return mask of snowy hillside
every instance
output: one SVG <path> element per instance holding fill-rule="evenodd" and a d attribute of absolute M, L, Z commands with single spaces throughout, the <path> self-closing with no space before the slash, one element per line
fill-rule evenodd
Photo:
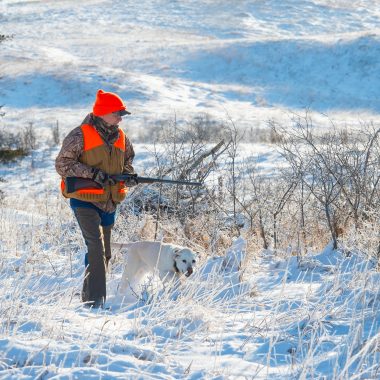
<path fill-rule="evenodd" d="M 377 120 L 380 112 L 379 94 L 379 49 L 380 9 L 378 1 L 282 1 L 236 1 L 233 6 L 227 1 L 109 1 L 89 0 L 78 3 L 74 1 L 26 1 L 4 0 L 0 3 L 1 33 L 15 37 L 1 46 L 0 104 L 5 104 L 8 117 L 7 122 L 17 126 L 20 120 L 33 121 L 40 127 L 47 126 L 59 119 L 66 130 L 78 122 L 78 118 L 88 110 L 99 87 L 117 91 L 126 99 L 133 114 L 129 121 L 131 128 L 142 128 L 160 118 L 173 117 L 174 113 L 183 118 L 188 118 L 195 113 L 206 112 L 218 119 L 226 119 L 227 112 L 240 127 L 264 126 L 269 118 L 284 119 L 289 111 L 303 112 L 305 108 L 326 114 L 337 123 L 358 124 L 359 120 Z"/>
<path fill-rule="evenodd" d="M 282 379 L 380 379 L 379 249 L 380 1 L 352 0 L 270 0 L 266 1 L 186 0 L 83 0 L 0 0 L 0 34 L 13 37 L 0 42 L 0 112 L 0 139 L 4 132 L 17 133 L 32 125 L 38 141 L 25 158 L 0 164 L 0 379 Z M 150 277 L 132 302 L 125 302 L 116 294 L 123 270 L 124 251 L 115 250 L 107 280 L 107 309 L 88 310 L 80 301 L 86 248 L 71 209 L 59 190 L 59 177 L 53 165 L 59 149 L 51 134 L 58 121 L 61 139 L 89 113 L 97 88 L 120 93 L 132 113 L 121 125 L 133 139 L 136 155 L 134 166 L 139 174 L 156 176 L 165 164 L 174 178 L 189 162 L 188 145 L 169 139 L 169 143 L 147 144 L 137 141 L 140 135 L 153 135 L 153 127 L 208 114 L 210 126 L 228 125 L 230 136 L 237 130 L 269 131 L 268 121 L 291 132 L 284 139 L 273 134 L 278 147 L 263 139 L 254 144 L 244 139 L 223 145 L 222 152 L 207 156 L 196 174 L 206 173 L 206 187 L 199 193 L 189 191 L 194 203 L 186 209 L 173 189 L 137 185 L 123 205 L 112 236 L 115 243 L 153 239 L 184 244 L 200 252 L 196 270 L 178 289 L 163 288 L 156 277 Z M 346 127 L 346 131 L 315 147 L 302 123 L 293 125 L 294 115 L 305 115 L 306 109 L 317 127 Z M 162 199 L 170 206 L 161 214 L 155 209 L 133 209 L 129 204 L 143 196 Z M 194 147 L 198 157 L 219 141 L 203 141 Z M 177 215 L 169 207 L 186 210 Z M 332 174 L 330 168 L 344 168 Z"/>

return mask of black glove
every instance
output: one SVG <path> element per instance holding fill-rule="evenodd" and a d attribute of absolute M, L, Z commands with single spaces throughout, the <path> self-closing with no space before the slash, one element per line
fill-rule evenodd
<path fill-rule="evenodd" d="M 129 175 L 129 177 L 125 182 L 125 186 L 129 187 L 136 186 L 138 183 L 138 178 L 137 180 L 138 175 L 135 173 L 123 173 Z"/>
<path fill-rule="evenodd" d="M 106 173 L 99 169 L 94 169 L 93 171 L 93 175 L 92 180 L 94 180 L 96 182 L 103 188 L 108 184 L 114 185 L 115 183 L 116 185 L 116 181 L 113 179 Z"/>

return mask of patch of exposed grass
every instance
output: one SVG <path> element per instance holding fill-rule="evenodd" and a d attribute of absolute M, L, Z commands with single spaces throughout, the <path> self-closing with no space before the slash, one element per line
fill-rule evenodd
<path fill-rule="evenodd" d="M 15 149 L 5 148 L 0 148 L 0 162 L 4 163 L 14 161 L 19 158 L 25 157 L 27 155 L 27 151 L 25 149 L 19 148 Z"/>

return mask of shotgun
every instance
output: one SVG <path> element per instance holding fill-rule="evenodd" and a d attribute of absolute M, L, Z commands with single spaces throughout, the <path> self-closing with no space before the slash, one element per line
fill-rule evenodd
<path fill-rule="evenodd" d="M 204 184 L 201 182 L 184 181 L 178 180 L 173 180 L 161 178 L 141 177 L 134 174 L 120 174 L 118 175 L 109 175 L 109 178 L 117 182 L 122 181 L 131 182 L 133 181 L 137 184 L 142 184 L 161 183 L 181 185 L 190 186 L 201 186 Z M 91 179 L 79 177 L 67 177 L 65 180 L 65 188 L 67 193 L 72 193 L 79 190 L 86 189 L 101 189 L 102 187 L 100 184 Z"/>

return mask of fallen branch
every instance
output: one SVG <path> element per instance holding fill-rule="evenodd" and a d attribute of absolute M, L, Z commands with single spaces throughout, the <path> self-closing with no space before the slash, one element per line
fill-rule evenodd
<path fill-rule="evenodd" d="M 204 159 L 211 155 L 213 156 L 213 160 L 215 161 L 218 156 L 223 153 L 225 149 L 217 155 L 216 154 L 224 144 L 224 140 L 222 140 L 215 146 L 210 150 L 202 154 L 192 163 L 190 167 L 186 169 L 180 174 L 179 179 L 180 180 L 184 179 L 185 178 L 198 166 L 202 163 Z"/>

